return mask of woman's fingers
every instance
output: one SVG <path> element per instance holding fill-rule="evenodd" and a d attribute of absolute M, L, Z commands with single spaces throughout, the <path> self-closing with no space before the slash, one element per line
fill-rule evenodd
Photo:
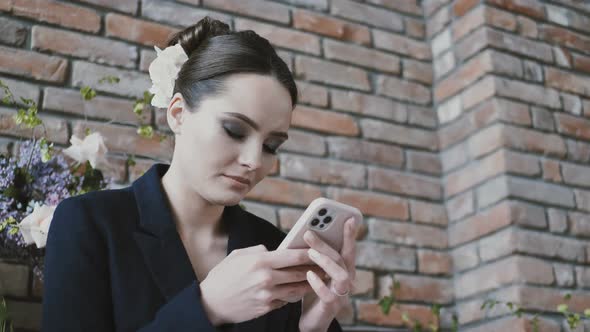
<path fill-rule="evenodd" d="M 310 247 L 323 254 L 326 255 L 339 264 L 339 265 L 344 266 L 344 262 L 342 259 L 341 255 L 312 231 L 307 231 L 304 235 L 304 240 Z"/>
<path fill-rule="evenodd" d="M 309 270 L 307 274 L 307 279 L 313 290 L 318 298 L 323 302 L 330 304 L 335 302 L 338 300 L 338 296 L 333 293 L 328 287 L 325 282 L 320 279 L 317 274 Z"/>
<path fill-rule="evenodd" d="M 356 235 L 358 227 L 356 222 L 355 222 L 354 218 L 350 218 L 344 225 L 343 240 L 343 245 L 341 251 L 341 255 L 352 279 L 354 280 L 356 271 L 355 267 L 356 255 Z"/>
<path fill-rule="evenodd" d="M 348 292 L 351 287 L 352 283 L 350 279 L 350 275 L 346 267 L 343 267 L 337 263 L 330 257 L 319 252 L 314 249 L 309 249 L 309 253 L 312 260 L 318 264 L 330 277 L 335 289 L 340 293 L 344 293 Z M 309 277 L 310 272 L 308 272 L 308 281 Z M 316 276 L 318 275 L 312 272 Z"/>

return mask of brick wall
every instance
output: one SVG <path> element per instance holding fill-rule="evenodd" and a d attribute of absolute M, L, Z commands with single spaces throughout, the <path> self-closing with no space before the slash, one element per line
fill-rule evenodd
<path fill-rule="evenodd" d="M 565 291 L 573 294 L 570 306 L 577 311 L 590 306 L 590 215 L 590 4 L 581 0 L 423 0 L 279 0 L 182 0 L 174 1 L 134 0 L 84 0 L 76 1 L 0 0 L 0 78 L 19 96 L 31 98 L 38 102 L 51 140 L 61 147 L 87 126 L 105 135 L 113 167 L 108 172 L 120 187 L 133 181 L 156 160 L 169 161 L 173 142 L 144 139 L 135 134 L 136 118 L 131 111 L 134 102 L 149 86 L 147 67 L 155 55 L 152 45 L 162 45 L 171 33 L 208 15 L 226 21 L 238 30 L 252 29 L 271 40 L 295 74 L 301 95 L 288 141 L 273 172 L 248 195 L 246 207 L 287 231 L 310 201 L 321 195 L 359 206 L 366 218 L 358 243 L 358 276 L 351 303 L 337 318 L 350 331 L 404 330 L 401 311 L 425 323 L 435 320 L 429 306 L 442 304 L 441 325 L 448 327 L 455 312 L 464 331 L 525 331 L 528 321 L 506 316 L 506 310 L 481 311 L 479 306 L 489 297 L 522 303 L 527 313 L 543 312 L 540 324 L 549 331 L 560 331 L 561 321 L 554 308 Z M 42 286 L 25 266 L 6 261 L 0 264 L 0 294 L 6 295 L 18 326 L 34 330 L 39 326 Z M 0 153 L 11 150 L 15 141 L 29 133 L 14 127 L 11 116 L 16 110 L 0 106 Z M 377 303 L 393 285 L 392 271 L 400 285 L 397 295 L 402 305 L 384 316 Z M 153 111 L 148 118 L 160 134 L 168 134 L 163 111 Z M 81 102 L 79 88 L 91 84 L 100 95 L 90 102 Z M 121 77 L 119 85 L 97 84 L 105 74 Z M 138 164 L 130 168 L 125 161 L 133 153 Z"/>

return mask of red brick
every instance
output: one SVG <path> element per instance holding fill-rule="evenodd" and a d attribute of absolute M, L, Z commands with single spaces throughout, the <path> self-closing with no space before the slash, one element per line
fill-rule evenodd
<path fill-rule="evenodd" d="M 479 4 L 479 0 L 458 0 L 454 2 L 453 7 L 453 12 L 456 17 L 462 16 L 473 8 L 478 4 Z"/>
<path fill-rule="evenodd" d="M 301 81 L 296 82 L 299 94 L 298 99 L 299 103 L 308 103 L 312 105 L 325 107 L 328 106 L 328 91 L 325 87 Z"/>
<path fill-rule="evenodd" d="M 574 212 L 569 212 L 568 216 L 570 221 L 570 228 L 571 226 L 570 232 L 573 236 L 586 238 L 590 238 L 590 214 L 586 213 Z"/>
<path fill-rule="evenodd" d="M 298 77 L 299 78 L 317 82 L 331 84 L 343 87 L 363 90 L 367 91 L 370 90 L 370 85 L 368 75 L 366 71 L 348 66 L 314 58 L 301 56 L 297 56 L 295 62 L 295 72 Z"/>
<path fill-rule="evenodd" d="M 293 112 L 292 119 L 292 125 L 295 127 L 312 129 L 321 132 L 349 136 L 357 136 L 359 133 L 359 129 L 354 118 L 348 115 L 298 105 Z"/>
<path fill-rule="evenodd" d="M 506 226 L 511 224 L 510 207 L 509 203 L 505 201 L 473 216 L 449 225 L 449 245 L 453 247 L 482 237 Z"/>
<path fill-rule="evenodd" d="M 570 160 L 586 163 L 590 162 L 590 144 L 570 139 L 566 139 L 567 147 L 567 158 Z"/>
<path fill-rule="evenodd" d="M 395 102 L 387 98 L 367 94 L 363 94 L 351 91 L 335 90 L 331 90 L 331 106 L 336 109 L 347 111 L 359 114 L 371 116 L 402 123 L 406 122 L 408 117 L 408 107 L 406 104 Z"/>
<path fill-rule="evenodd" d="M 353 289 L 351 292 L 352 295 L 367 295 L 372 296 L 374 291 L 374 272 L 370 271 L 362 270 L 358 269 L 356 272 L 356 277 L 353 285 Z"/>
<path fill-rule="evenodd" d="M 362 212 L 364 216 L 373 216 L 391 219 L 402 220 L 409 220 L 409 210 L 408 203 L 405 199 L 390 195 L 346 189 L 333 188 L 329 188 L 327 192 L 329 198 L 357 207 Z"/>
<path fill-rule="evenodd" d="M 554 23 L 568 27 L 572 29 L 581 30 L 586 32 L 590 32 L 590 19 L 577 11 L 572 10 L 562 7 L 555 6 L 551 5 L 547 5 L 548 20 Z"/>
<path fill-rule="evenodd" d="M 485 19 L 488 24 L 494 27 L 505 30 L 515 31 L 517 27 L 517 18 L 512 14 L 508 12 L 504 11 L 491 7 L 485 7 Z"/>
<path fill-rule="evenodd" d="M 541 310 L 556 313 L 558 305 L 564 303 L 564 296 L 566 292 L 562 290 L 543 287 L 538 287 L 522 285 L 523 286 L 515 286 L 518 292 L 518 296 L 515 300 L 516 303 L 520 303 L 524 309 Z M 571 297 L 567 302 L 570 311 L 580 313 L 584 311 L 590 302 L 590 295 L 586 292 L 571 292 Z"/>
<path fill-rule="evenodd" d="M 539 30 L 540 38 L 548 42 L 579 50 L 579 51 L 586 52 L 590 49 L 590 37 L 572 31 L 567 29 L 554 26 L 550 25 L 540 25 Z"/>
<path fill-rule="evenodd" d="M 584 56 L 578 54 L 574 54 L 573 57 L 573 67 L 578 70 L 588 73 L 590 73 L 590 57 Z"/>
<path fill-rule="evenodd" d="M 423 223 L 434 225 L 446 226 L 448 222 L 447 214 L 444 205 L 436 204 L 420 201 L 415 200 L 411 200 L 410 203 L 411 218 L 414 222 Z"/>
<path fill-rule="evenodd" d="M 558 94 L 556 90 L 540 87 L 534 84 L 530 84 L 518 81 L 501 78 L 495 78 L 495 87 L 497 94 L 501 96 L 514 98 L 523 101 L 555 109 L 561 109 L 561 102 Z"/>
<path fill-rule="evenodd" d="M 485 13 L 487 8 L 483 6 L 480 6 L 459 19 L 455 20 L 451 28 L 452 30 L 453 40 L 456 41 L 467 35 L 469 33 L 484 25 L 486 22 Z M 471 0 L 466 1 L 470 2 Z"/>
<path fill-rule="evenodd" d="M 0 77 L 0 81 L 2 81 L 8 87 L 14 98 L 17 105 L 26 106 L 22 102 L 21 97 L 27 99 L 31 99 L 39 105 L 40 99 L 40 91 L 38 86 L 20 81 L 9 79 L 4 77 Z M 4 89 L 0 89 L 0 100 L 5 97 Z"/>
<path fill-rule="evenodd" d="M 418 61 L 413 60 L 403 59 L 403 77 L 408 79 L 415 80 L 421 83 L 429 84 L 429 85 L 433 83 L 433 71 L 431 63 L 425 63 Z"/>
<path fill-rule="evenodd" d="M 381 242 L 411 246 L 422 248 L 444 249 L 448 247 L 447 233 L 440 228 L 405 222 L 401 223 L 383 220 L 373 219 L 368 220 L 369 228 L 369 239 L 375 240 Z"/>
<path fill-rule="evenodd" d="M 489 46 L 488 30 L 489 28 L 485 27 L 481 27 L 470 33 L 455 44 L 454 55 L 457 60 L 464 61 L 485 48 Z"/>
<path fill-rule="evenodd" d="M 586 140 L 590 140 L 590 120 L 581 118 L 574 116 L 566 114 L 560 113 L 556 113 L 557 126 L 558 132 L 581 139 Z"/>
<path fill-rule="evenodd" d="M 89 122 L 75 121 L 72 133 L 78 137 L 83 137 L 84 133 L 87 128 L 93 132 L 97 131 L 101 133 L 105 140 L 105 144 L 110 152 L 116 152 L 132 154 L 166 160 L 170 160 L 173 150 L 173 143 L 170 137 L 161 142 L 159 135 L 155 135 L 150 139 L 139 136 L 136 132 L 136 128 L 118 125 L 94 122 L 88 121 Z"/>
<path fill-rule="evenodd" d="M 157 45 L 161 48 L 165 47 L 166 43 L 171 36 L 173 34 L 178 31 L 177 29 L 160 24 L 146 21 L 118 14 L 110 13 L 105 17 L 106 36 L 119 38 L 141 44 L 149 46 Z"/>
<path fill-rule="evenodd" d="M 441 304 L 450 303 L 453 299 L 452 291 L 453 287 L 452 282 L 446 279 L 420 276 L 404 275 L 399 274 L 395 276 L 395 280 L 399 282 L 400 287 L 396 291 L 396 299 L 400 300 L 421 301 L 432 303 L 437 303 Z M 389 275 L 378 278 L 379 285 L 378 298 L 390 295 L 393 284 L 393 278 Z"/>
<path fill-rule="evenodd" d="M 545 12 L 542 4 L 535 0 L 486 0 L 486 2 L 497 6 L 507 10 L 511 12 L 518 13 L 535 18 L 540 19 L 545 19 Z"/>
<path fill-rule="evenodd" d="M 468 86 L 493 69 L 492 58 L 492 53 L 488 52 L 484 52 L 469 61 L 463 65 L 456 71 L 438 83 L 434 92 L 434 97 L 440 101 L 445 99 L 455 94 L 464 88 Z"/>
<path fill-rule="evenodd" d="M 328 137 L 329 154 L 333 157 L 344 160 L 350 160 L 362 162 L 368 162 L 375 165 L 379 164 L 396 168 L 402 168 L 404 161 L 404 154 L 402 149 L 394 145 L 365 141 L 367 140 L 362 140 L 343 137 Z"/>
<path fill-rule="evenodd" d="M 479 268 L 460 275 L 456 283 L 462 286 L 456 289 L 456 298 L 463 298 L 481 292 L 495 289 L 504 285 L 516 282 L 525 282 L 543 285 L 550 285 L 554 280 L 552 268 L 551 264 L 539 259 L 521 256 L 512 256 L 500 261 Z"/>
<path fill-rule="evenodd" d="M 136 48 L 125 43 L 110 40 L 102 38 L 89 36 L 67 31 L 48 28 L 40 26 L 34 26 L 32 30 L 32 42 L 31 47 L 36 50 L 49 51 L 61 54 L 84 58 L 94 62 L 127 67 L 132 68 L 136 66 L 137 54 Z"/>
<path fill-rule="evenodd" d="M 331 4 L 330 13 L 331 14 L 363 23 L 395 31 L 403 31 L 403 23 L 402 16 L 396 13 L 386 10 L 347 0 L 339 0 Z"/>
<path fill-rule="evenodd" d="M 562 180 L 560 172 L 560 167 L 559 162 L 552 160 L 545 160 L 542 162 L 543 172 L 543 178 L 550 181 L 555 182 L 561 182 Z"/>
<path fill-rule="evenodd" d="M 439 158 L 437 154 L 408 150 L 407 155 L 408 165 L 407 163 L 408 170 L 415 172 L 421 173 L 425 173 L 433 175 L 440 175 L 442 171 L 442 167 Z"/>
<path fill-rule="evenodd" d="M 587 165 L 581 165 L 566 163 L 562 164 L 562 173 L 565 183 L 578 186 L 590 187 L 590 167 Z"/>
<path fill-rule="evenodd" d="M 437 35 L 441 31 L 448 25 L 451 20 L 451 11 L 449 7 L 444 7 L 446 8 L 442 8 L 438 11 L 432 16 L 428 19 L 426 24 L 427 36 L 430 37 Z"/>
<path fill-rule="evenodd" d="M 476 105 L 494 95 L 496 90 L 494 77 L 490 76 L 485 76 L 483 78 L 461 92 L 461 100 L 463 105 L 463 109 L 466 110 Z"/>
<path fill-rule="evenodd" d="M 295 10 L 293 13 L 293 25 L 295 28 L 320 34 L 346 41 L 354 42 L 358 44 L 369 45 L 371 40 L 370 31 L 367 27 L 337 19 L 332 17 L 318 14 L 310 11 L 300 10 Z"/>
<path fill-rule="evenodd" d="M 235 19 L 235 28 L 238 30 L 254 30 L 258 34 L 267 39 L 274 45 L 286 48 L 318 55 L 320 54 L 320 47 L 319 38 L 313 35 L 295 30 L 283 28 L 276 26 L 243 19 Z"/>
<path fill-rule="evenodd" d="M 575 74 L 559 70 L 552 67 L 545 67 L 545 79 L 546 85 L 550 86 L 563 91 L 566 91 L 583 95 L 590 97 L 590 78 L 580 75 L 575 75 Z"/>
<path fill-rule="evenodd" d="M 7 45 L 12 46 L 22 47 L 25 43 L 30 29 L 20 21 L 2 17 L 0 20 L 0 42 Z"/>
<path fill-rule="evenodd" d="M 135 164 L 136 165 L 130 166 L 129 167 L 129 181 L 134 181 L 148 171 L 151 166 L 155 163 L 154 160 L 139 158 L 134 158 Z"/>
<path fill-rule="evenodd" d="M 25 297 L 28 295 L 28 282 L 29 278 L 30 270 L 28 266 L 23 264 L 16 264 L 5 262 L 0 261 L 0 273 L 2 276 L 2 290 L 3 294 L 10 296 Z"/>
<path fill-rule="evenodd" d="M 377 243 L 369 241 L 364 241 L 360 242 L 357 242 L 357 267 L 373 269 L 403 271 L 412 272 L 416 270 L 416 250 L 408 247 L 395 246 Z"/>
<path fill-rule="evenodd" d="M 243 15 L 255 17 L 271 21 L 274 21 L 282 23 L 289 23 L 290 19 L 289 14 L 289 7 L 281 4 L 268 2 L 257 0 L 202 0 L 203 6 Z"/>
<path fill-rule="evenodd" d="M 437 127 L 437 117 L 436 113 L 426 107 L 408 105 L 408 124 L 424 128 L 433 129 Z"/>
<path fill-rule="evenodd" d="M 366 173 L 364 166 L 356 164 L 333 160 L 318 159 L 309 157 L 283 154 L 280 158 L 281 162 L 281 176 L 285 178 L 315 182 L 321 184 L 328 184 L 359 188 L 366 187 L 366 183 L 365 179 Z"/>
<path fill-rule="evenodd" d="M 68 65 L 67 60 L 60 57 L 41 54 L 34 52 L 5 47 L 0 47 L 0 72 L 50 82 L 62 83 L 65 82 Z"/>
<path fill-rule="evenodd" d="M 401 70 L 399 57 L 372 49 L 326 39 L 323 44 L 324 50 L 324 55 L 326 59 L 334 60 L 338 60 L 343 62 L 347 62 L 353 65 L 366 67 L 380 71 L 393 74 L 399 74 Z"/>
<path fill-rule="evenodd" d="M 418 271 L 424 274 L 443 275 L 447 275 L 451 273 L 452 267 L 452 257 L 448 254 L 435 251 L 423 250 L 418 250 Z"/>
<path fill-rule="evenodd" d="M 427 18 L 433 14 L 435 12 L 450 2 L 452 0 L 424 0 L 422 6 L 423 4 L 424 13 Z"/>
<path fill-rule="evenodd" d="M 430 60 L 432 56 L 430 48 L 428 44 L 401 36 L 374 29 L 373 34 L 374 44 L 376 48 L 382 49 L 396 53 L 397 53 L 421 60 Z"/>
<path fill-rule="evenodd" d="M 140 123 L 140 118 L 133 113 L 133 102 L 129 100 L 102 96 L 97 96 L 93 99 L 89 101 L 84 101 L 81 97 L 80 92 L 76 90 L 70 90 L 48 87 L 44 89 L 43 109 L 54 110 L 75 115 L 79 117 L 87 117 L 126 123 L 136 124 Z M 151 123 L 151 112 L 147 110 L 144 120 L 145 123 Z"/>
<path fill-rule="evenodd" d="M 79 61 L 74 61 L 72 72 L 72 85 L 76 87 L 89 86 L 98 91 L 102 91 L 122 96 L 130 97 L 143 98 L 144 92 L 148 90 L 151 85 L 151 82 L 148 75 L 140 72 L 111 67 L 104 66 L 87 62 Z M 106 83 L 99 83 L 100 79 L 106 76 L 114 76 L 120 79 L 119 83 L 114 84 Z"/>
<path fill-rule="evenodd" d="M 506 155 L 503 150 L 498 150 L 498 151 L 480 160 L 468 165 L 465 169 L 461 169 L 448 175 L 445 182 L 445 191 L 447 195 L 455 195 L 491 178 L 506 171 Z"/>
<path fill-rule="evenodd" d="M 419 84 L 410 82 L 389 76 L 381 75 L 377 77 L 376 87 L 377 93 L 383 95 L 405 101 L 409 101 L 425 105 L 429 104 L 431 101 L 431 92 L 426 86 Z"/>
<path fill-rule="evenodd" d="M 381 307 L 376 303 L 367 302 L 363 301 L 357 303 L 357 316 L 359 321 L 382 326 L 404 326 L 405 324 L 402 318 L 402 314 L 405 313 L 414 320 L 421 322 L 422 326 L 428 326 L 432 324 L 438 325 L 436 318 L 429 307 L 416 305 L 401 305 L 399 307 L 392 306 L 391 309 L 387 315 L 383 314 Z"/>
<path fill-rule="evenodd" d="M 418 16 L 422 17 L 422 7 L 418 4 L 416 0 L 368 0 L 367 2 L 389 8 L 398 11 L 410 14 L 418 15 Z"/>
<path fill-rule="evenodd" d="M 423 21 L 422 20 L 412 19 L 407 17 L 405 18 L 406 34 L 409 36 L 421 39 L 425 38 L 425 33 L 426 27 Z"/>
<path fill-rule="evenodd" d="M 141 11 L 141 15 L 145 18 L 168 25 L 183 28 L 192 25 L 207 16 L 229 24 L 231 23 L 231 17 L 227 15 L 214 11 L 206 10 L 192 6 L 187 6 L 170 1 L 150 0 L 142 0 Z"/>
<path fill-rule="evenodd" d="M 534 20 L 528 18 L 523 16 L 518 16 L 517 18 L 518 28 L 518 32 L 521 36 L 535 39 L 537 38 L 539 34 L 537 24 Z"/>
<path fill-rule="evenodd" d="M 576 205 L 579 210 L 590 212 L 590 191 L 578 190 L 574 190 Z"/>
<path fill-rule="evenodd" d="M 430 199 L 441 199 L 442 195 L 442 189 L 439 181 L 427 177 L 419 176 L 383 169 L 371 167 L 369 170 L 369 189 L 375 190 L 379 190 L 398 194 L 409 195 Z"/>
<path fill-rule="evenodd" d="M 43 22 L 59 25 L 64 27 L 76 29 L 89 32 L 96 33 L 100 30 L 100 25 L 101 19 L 97 12 L 93 10 L 77 6 L 62 3 L 54 1 L 34 0 L 12 0 L 12 15 L 16 16 L 20 16 Z"/>
<path fill-rule="evenodd" d="M 322 196 L 321 189 L 317 186 L 295 182 L 277 178 L 272 178 L 266 177 L 245 196 L 249 199 L 271 203 L 287 204 L 305 207 L 316 198 Z"/>
<path fill-rule="evenodd" d="M 427 149 L 433 151 L 437 151 L 437 137 L 433 131 L 410 128 L 403 126 L 395 125 L 371 119 L 362 119 L 361 124 L 363 136 L 370 139 L 380 140 L 393 143 Z"/>
<path fill-rule="evenodd" d="M 321 135 L 314 134 L 294 129 L 289 129 L 289 138 L 280 148 L 281 151 L 286 151 L 302 153 L 311 155 L 315 155 L 322 156 L 326 155 L 326 145 L 325 138 Z"/>
<path fill-rule="evenodd" d="M 67 124 L 65 120 L 54 117 L 40 115 L 41 118 L 47 130 L 47 134 L 45 136 L 43 130 L 37 129 L 34 134 L 34 138 L 46 137 L 51 142 L 66 144 L 68 141 Z M 25 128 L 21 126 L 17 126 L 14 120 L 15 111 L 11 109 L 0 107 L 0 134 L 16 137 L 29 138 L 33 137 L 31 129 Z"/>
<path fill-rule="evenodd" d="M 506 146 L 524 151 L 544 154 L 561 158 L 566 155 L 566 149 L 564 140 L 559 135 L 543 133 L 537 131 L 509 126 L 504 127 L 505 142 Z"/>
<path fill-rule="evenodd" d="M 490 44 L 496 47 L 546 62 L 551 63 L 553 59 L 551 47 L 545 44 L 534 41 L 514 35 L 494 30 L 488 29 L 487 39 Z"/>
<path fill-rule="evenodd" d="M 95 5 L 102 7 L 113 9 L 127 13 L 131 14 L 135 14 L 137 12 L 138 4 L 138 0 L 79 0 L 79 1 Z"/>

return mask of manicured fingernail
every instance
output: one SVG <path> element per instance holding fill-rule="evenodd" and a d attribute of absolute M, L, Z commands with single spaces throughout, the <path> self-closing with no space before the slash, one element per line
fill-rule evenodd
<path fill-rule="evenodd" d="M 310 257 L 316 259 L 319 257 L 319 253 L 315 250 L 313 249 L 309 249 L 308 252 Z"/>

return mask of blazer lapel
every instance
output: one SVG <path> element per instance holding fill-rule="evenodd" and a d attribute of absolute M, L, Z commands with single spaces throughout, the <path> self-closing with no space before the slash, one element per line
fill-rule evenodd
<path fill-rule="evenodd" d="M 157 286 L 167 301 L 196 280 L 200 282 L 193 271 L 190 260 L 177 231 L 172 215 L 171 209 L 161 185 L 161 178 L 166 172 L 169 166 L 164 164 L 155 164 L 141 177 L 134 182 L 132 186 L 136 198 L 140 227 L 133 235 L 136 242 L 142 253 L 146 264 Z M 228 234 L 227 256 L 235 249 L 243 248 L 260 244 L 256 232 L 248 221 L 248 214 L 237 205 L 225 207 L 221 221 Z M 236 324 L 233 331 L 266 331 L 267 317 L 265 315 L 254 319 Z"/>

